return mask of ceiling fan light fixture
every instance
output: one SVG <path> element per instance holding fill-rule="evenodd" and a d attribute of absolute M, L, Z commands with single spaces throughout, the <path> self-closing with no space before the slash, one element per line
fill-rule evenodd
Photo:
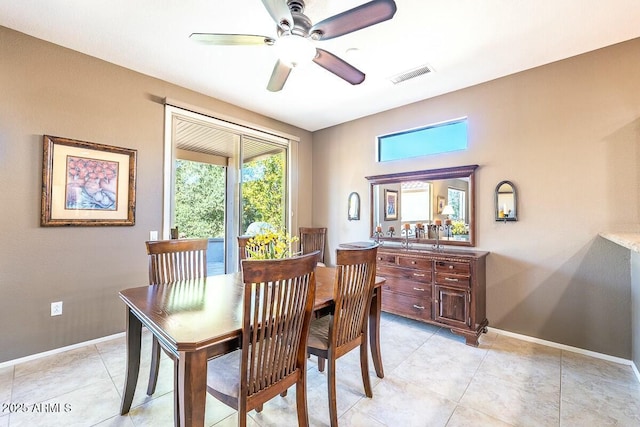
<path fill-rule="evenodd" d="M 310 37 L 312 40 L 317 41 L 321 39 L 322 37 L 322 32 L 318 30 L 314 30 L 316 31 L 311 32 Z"/>
<path fill-rule="evenodd" d="M 280 28 L 284 31 L 289 31 L 291 30 L 291 26 L 289 22 L 285 20 L 282 20 L 279 25 Z"/>
<path fill-rule="evenodd" d="M 276 40 L 275 45 L 280 60 L 289 65 L 294 67 L 304 63 L 310 62 L 316 57 L 316 49 L 311 40 L 294 34 L 282 36 Z"/>

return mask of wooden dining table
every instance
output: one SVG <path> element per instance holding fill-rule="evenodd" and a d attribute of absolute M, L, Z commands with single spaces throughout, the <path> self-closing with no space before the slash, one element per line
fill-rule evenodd
<path fill-rule="evenodd" d="M 127 366 L 121 405 L 121 415 L 128 413 L 132 404 L 140 365 L 142 326 L 146 327 L 175 359 L 174 386 L 175 424 L 184 427 L 204 425 L 206 393 L 207 359 L 230 352 L 240 347 L 242 330 L 243 300 L 243 284 L 241 272 L 207 277 L 202 279 L 178 282 L 162 285 L 147 285 L 124 290 L 119 293 L 127 308 L 126 336 Z M 381 286 L 385 281 L 383 277 L 376 277 L 369 313 L 369 344 L 376 373 L 381 379 L 384 375 L 380 347 Z M 318 267 L 316 269 L 316 287 L 314 311 L 318 313 L 330 311 L 333 304 L 336 269 L 332 267 Z"/>

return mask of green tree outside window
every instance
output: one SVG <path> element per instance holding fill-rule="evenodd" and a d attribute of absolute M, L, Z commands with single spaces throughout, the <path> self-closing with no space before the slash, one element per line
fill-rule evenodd
<path fill-rule="evenodd" d="M 211 164 L 181 160 L 176 160 L 175 201 L 175 224 L 178 228 L 180 237 L 187 238 L 199 238 L 224 237 L 224 220 L 225 180 L 225 168 Z"/>

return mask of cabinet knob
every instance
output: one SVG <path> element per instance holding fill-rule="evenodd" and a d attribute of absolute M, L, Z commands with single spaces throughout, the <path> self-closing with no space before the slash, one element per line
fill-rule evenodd
<path fill-rule="evenodd" d="M 452 270 L 453 268 L 454 270 L 454 266 L 453 265 L 449 265 L 448 268 Z"/>
<path fill-rule="evenodd" d="M 416 261 L 411 261 L 411 264 L 415 265 L 416 263 Z"/>

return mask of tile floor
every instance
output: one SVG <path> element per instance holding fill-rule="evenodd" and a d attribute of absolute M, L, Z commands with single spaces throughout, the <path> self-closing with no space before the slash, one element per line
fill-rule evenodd
<path fill-rule="evenodd" d="M 640 426 L 640 385 L 631 367 L 492 333 L 482 335 L 479 348 L 467 347 L 461 338 L 443 329 L 383 313 L 382 326 L 382 344 L 385 378 L 381 380 L 371 373 L 374 398 L 364 398 L 356 350 L 338 361 L 338 406 L 340 427 L 448 426 Z M 163 361 L 156 393 L 151 397 L 145 395 L 150 349 L 150 334 L 144 333 L 142 369 L 131 412 L 125 416 L 118 415 L 125 370 L 124 337 L 9 367 L 0 369 L 0 427 L 37 426 L 172 426 L 173 420 L 171 364 L 168 359 Z M 263 412 L 249 414 L 248 426 L 296 426 L 295 393 L 292 388 L 286 398 L 277 397 L 265 405 Z M 325 373 L 318 373 L 313 357 L 308 366 L 308 402 L 311 426 L 328 426 L 328 410 Z M 206 426 L 227 427 L 237 425 L 237 414 L 207 395 Z M 22 404 L 28 405 L 28 412 L 9 412 L 22 409 Z"/>

